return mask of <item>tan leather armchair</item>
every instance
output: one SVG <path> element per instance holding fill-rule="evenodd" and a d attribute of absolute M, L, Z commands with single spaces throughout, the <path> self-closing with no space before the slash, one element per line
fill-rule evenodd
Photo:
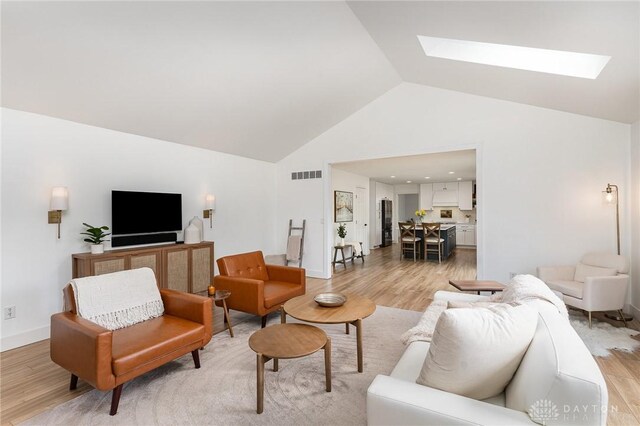
<path fill-rule="evenodd" d="M 226 301 L 228 308 L 257 315 L 262 317 L 262 328 L 266 325 L 267 315 L 279 309 L 282 304 L 291 298 L 306 294 L 306 281 L 305 270 L 301 268 L 266 264 L 261 251 L 246 253 L 223 257 L 217 260 L 220 275 L 214 277 L 215 289 L 228 290 L 232 293 Z"/>
<path fill-rule="evenodd" d="M 212 302 L 210 298 L 164 289 L 160 291 L 165 310 L 162 316 L 124 328 L 111 331 L 77 315 L 72 287 L 68 285 L 64 290 L 66 312 L 55 314 L 51 317 L 51 328 L 50 351 L 52 361 L 71 372 L 70 390 L 76 389 L 78 378 L 83 379 L 100 391 L 113 390 L 110 414 L 115 416 L 124 383 L 179 357 L 191 352 L 196 368 L 200 368 L 198 350 L 211 340 L 213 328 L 212 309 Z"/>

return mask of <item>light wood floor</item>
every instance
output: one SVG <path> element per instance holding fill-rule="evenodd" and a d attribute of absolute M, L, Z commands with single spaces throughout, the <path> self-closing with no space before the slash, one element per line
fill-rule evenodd
<path fill-rule="evenodd" d="M 327 280 L 309 278 L 307 282 L 308 292 L 334 291 L 354 292 L 372 299 L 379 305 L 421 311 L 428 306 L 435 291 L 443 289 L 454 290 L 448 283 L 449 279 L 474 279 L 476 272 L 475 250 L 457 249 L 455 255 L 443 264 L 418 262 L 399 259 L 399 250 L 395 246 L 374 250 L 365 259 L 364 264 L 359 260 L 344 267 L 340 264 L 335 268 L 333 279 Z M 16 424 L 92 389 L 80 379 L 77 391 L 68 391 L 69 373 L 52 363 L 49 357 L 49 342 L 46 340 L 0 354 L 0 418 L 2 424 Z M 605 376 L 609 390 L 609 425 L 629 425 L 640 424 L 640 352 L 633 353 L 615 352 L 613 356 L 606 358 L 596 358 Z M 233 311 L 231 316 L 234 324 L 251 321 L 259 328 L 259 318 Z M 224 332 L 221 309 L 215 309 L 214 316 L 215 333 Z M 630 327 L 640 330 L 640 323 L 635 319 Z"/>

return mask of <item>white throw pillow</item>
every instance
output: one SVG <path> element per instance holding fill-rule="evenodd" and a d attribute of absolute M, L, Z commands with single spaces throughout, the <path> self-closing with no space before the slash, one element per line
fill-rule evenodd
<path fill-rule="evenodd" d="M 613 276 L 617 275 L 617 269 L 613 268 L 608 268 L 586 265 L 587 264 L 577 263 L 575 271 L 574 280 L 580 282 L 584 282 L 586 277 L 600 277 Z"/>
<path fill-rule="evenodd" d="M 479 400 L 485 399 L 501 394 L 515 373 L 534 335 L 538 320 L 538 312 L 525 305 L 516 306 L 500 305 L 487 308 L 469 308 L 449 309 L 442 313 L 436 325 L 432 341 L 417 382 L 419 384 Z"/>

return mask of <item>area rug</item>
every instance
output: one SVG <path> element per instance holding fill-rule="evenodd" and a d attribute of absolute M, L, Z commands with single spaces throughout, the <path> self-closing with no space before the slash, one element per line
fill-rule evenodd
<path fill-rule="evenodd" d="M 308 357 L 280 361 L 279 372 L 273 372 L 271 361 L 265 367 L 264 413 L 256 415 L 256 356 L 248 346 L 248 337 L 259 328 L 259 319 L 239 324 L 234 328 L 235 338 L 230 338 L 227 332 L 216 334 L 211 343 L 200 353 L 202 368 L 196 371 L 190 354 L 142 376 L 125 385 L 117 415 L 109 416 L 111 393 L 94 390 L 28 420 L 21 424 L 30 425 L 185 425 L 189 424 L 250 425 L 258 424 L 277 425 L 366 425 L 366 390 L 377 374 L 389 374 L 405 348 L 399 336 L 418 322 L 422 313 L 378 306 L 374 314 L 363 321 L 364 373 L 357 373 L 356 342 L 355 327 L 348 336 L 343 325 L 322 326 L 332 339 L 332 393 L 325 392 L 324 365 L 322 350 Z M 279 322 L 274 316 L 270 324 Z"/>
<path fill-rule="evenodd" d="M 582 313 L 570 310 L 570 320 L 571 324 L 590 351 L 592 355 L 596 356 L 605 357 L 611 355 L 610 350 L 614 349 L 628 352 L 632 352 L 640 347 L 640 341 L 631 337 L 639 334 L 638 331 L 622 327 L 615 327 L 608 323 L 593 319 L 592 324 L 592 328 L 589 328 L 588 321 Z"/>

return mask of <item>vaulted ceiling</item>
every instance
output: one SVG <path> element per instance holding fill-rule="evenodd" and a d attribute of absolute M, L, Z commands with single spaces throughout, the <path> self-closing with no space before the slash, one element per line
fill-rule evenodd
<path fill-rule="evenodd" d="M 405 81 L 507 100 L 621 122 L 630 123 L 637 121 L 640 117 L 640 2 L 554 1 L 437 2 L 421 1 L 396 3 L 390 2 L 365 2 L 355 1 L 348 4 Z M 611 56 L 610 60 L 596 80 L 571 77 L 428 57 L 424 53 L 417 39 L 417 35 L 476 41 Z"/>
<path fill-rule="evenodd" d="M 278 161 L 399 83 L 399 76 L 345 3 L 341 2 L 62 2 L 28 2 L 2 2 L 2 105 L 106 128 L 268 161 Z"/>
<path fill-rule="evenodd" d="M 109 2 L 2 2 L 2 106 L 135 134 L 270 161 L 278 161 L 401 82 L 417 83 L 628 123 L 640 118 L 639 2 L 376 2 Z M 613 57 L 597 80 L 588 80 L 425 57 L 415 36 L 422 35 L 608 55 Z"/>

